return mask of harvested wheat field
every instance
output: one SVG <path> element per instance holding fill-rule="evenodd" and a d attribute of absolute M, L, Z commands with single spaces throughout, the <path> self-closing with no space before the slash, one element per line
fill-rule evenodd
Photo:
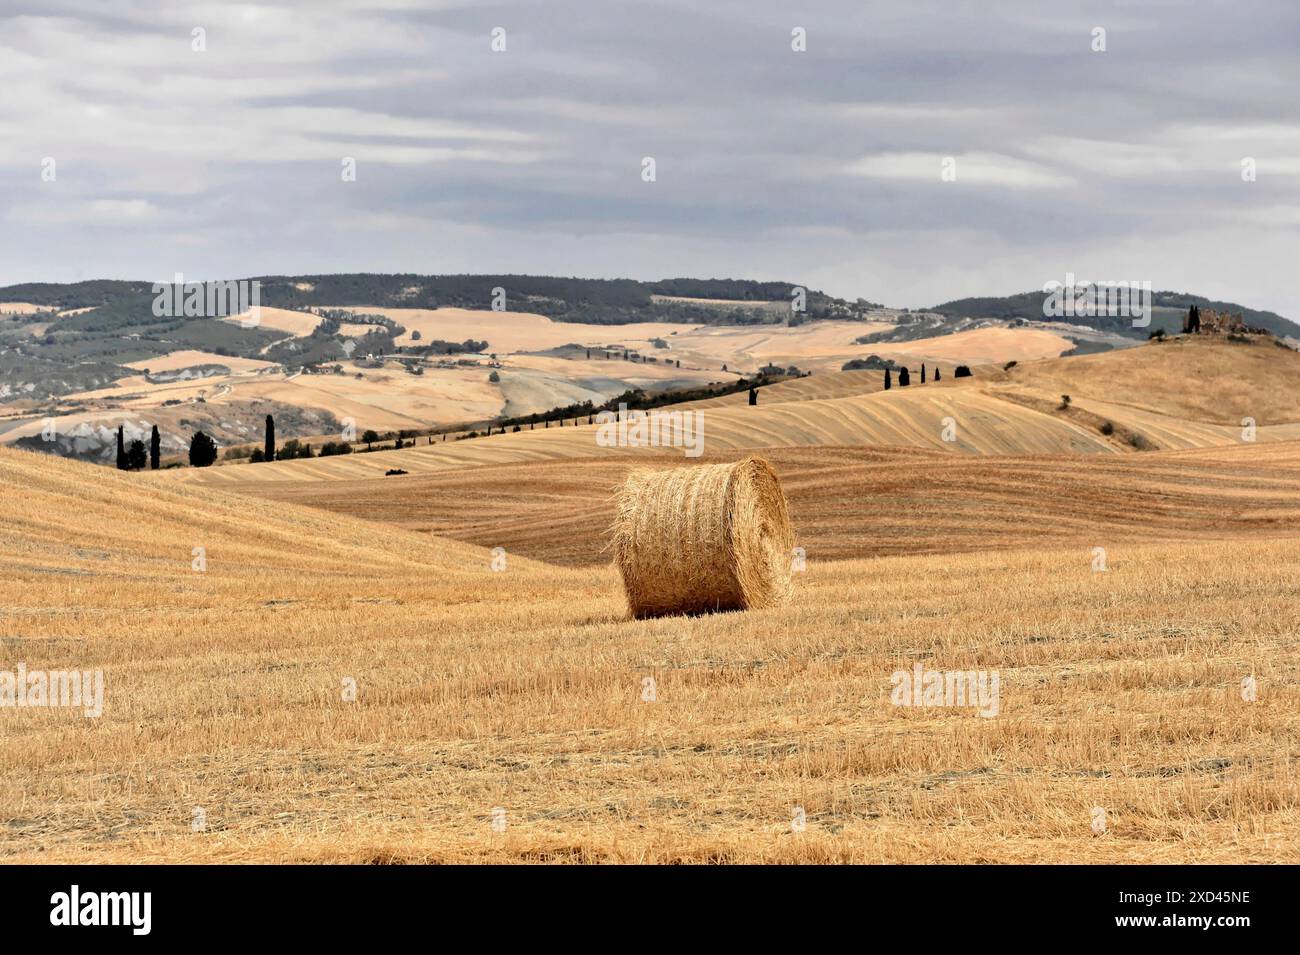
<path fill-rule="evenodd" d="M 180 350 L 161 356 L 156 356 L 138 361 L 127 363 L 125 367 L 136 368 L 144 372 L 156 374 L 162 372 L 175 371 L 201 365 L 221 365 L 236 373 L 247 373 L 275 367 L 273 363 L 262 361 L 193 350 Z"/>
<path fill-rule="evenodd" d="M 585 568 L 555 567 L 508 551 L 500 571 L 488 549 L 327 512 L 0 449 L 0 600 L 8 665 L 104 670 L 104 714 L 92 720 L 67 709 L 0 709 L 6 771 L 0 786 L 5 861 L 566 861 L 1147 862 L 1298 861 L 1300 697 L 1300 555 L 1293 537 L 1270 539 L 1225 527 L 1223 539 L 1109 545 L 1105 572 L 1095 572 L 1091 546 L 1057 544 L 854 560 L 820 559 L 814 547 L 783 608 L 632 621 L 615 570 L 595 557 Z M 1001 684 L 996 717 L 965 707 L 891 705 L 893 674 L 925 669 L 996 671 Z M 800 479 L 784 477 L 798 544 L 809 518 Z M 1243 700 L 1242 679 L 1255 677 L 1257 698 Z M 206 832 L 191 829 L 196 808 L 204 813 Z M 1101 835 L 1092 828 L 1099 807 L 1108 823 Z M 799 808 L 807 829 L 791 831 Z"/>
<path fill-rule="evenodd" d="M 964 331 L 932 338 L 920 339 L 897 344 L 882 344 L 869 346 L 871 352 L 883 358 L 893 358 L 901 364 L 913 365 L 922 361 L 948 363 L 980 364 L 1055 358 L 1074 347 L 1071 341 L 1053 332 L 1039 329 L 994 327 Z"/>
<path fill-rule="evenodd" d="M 418 330 L 423 340 L 438 339 L 457 341 L 472 338 L 489 341 L 490 350 L 503 355 L 544 350 L 568 345 L 625 347 L 663 358 L 682 361 L 684 368 L 707 369 L 719 375 L 724 364 L 733 373 L 752 374 L 765 364 L 792 365 L 821 374 L 838 372 L 847 360 L 874 355 L 893 358 L 902 363 L 976 364 L 1055 357 L 1072 348 L 1074 343 L 1051 331 L 1020 328 L 993 328 L 965 331 L 940 337 L 886 344 L 858 344 L 857 338 L 896 327 L 886 322 L 820 321 L 796 325 L 735 326 L 653 322 L 602 325 L 554 321 L 536 313 L 445 308 L 427 310 L 370 306 L 349 308 L 350 312 L 383 314 L 408 329 L 395 340 L 402 346 L 416 343 L 410 334 Z M 344 332 L 351 335 L 364 334 L 368 326 L 349 324 Z M 772 308 L 771 303 L 749 303 L 751 307 Z"/>
<path fill-rule="evenodd" d="M 449 307 L 430 310 L 368 306 L 348 307 L 348 311 L 385 315 L 408 329 L 396 340 L 399 345 L 414 344 L 411 333 L 418 330 L 424 340 L 437 339 L 460 341 L 470 338 L 488 341 L 492 351 L 504 353 L 550 349 L 573 343 L 590 346 L 621 344 L 640 349 L 648 348 L 650 339 L 690 330 L 698 326 L 676 323 L 659 323 L 653 322 L 603 325 L 553 321 L 545 316 L 527 312 L 480 310 Z"/>
<path fill-rule="evenodd" d="M 50 306 L 45 306 L 24 302 L 0 302 L 0 315 L 27 315 L 45 312 L 53 313 L 57 310 Z"/>
<path fill-rule="evenodd" d="M 768 448 L 761 452 L 778 470 L 799 538 L 811 561 L 1052 546 L 1090 547 L 1123 543 L 1300 538 L 1300 441 L 1272 445 L 1126 455 L 968 457 L 902 448 Z M 407 474 L 399 480 L 379 478 L 248 481 L 224 486 L 256 497 L 310 506 L 507 551 L 566 566 L 591 567 L 609 563 L 604 547 L 611 520 L 611 492 L 635 468 L 680 468 L 680 454 L 665 450 L 651 457 L 618 456 L 530 463 L 522 474 L 518 464 L 496 464 Z M 703 464 L 740 460 L 750 451 L 706 453 Z"/>

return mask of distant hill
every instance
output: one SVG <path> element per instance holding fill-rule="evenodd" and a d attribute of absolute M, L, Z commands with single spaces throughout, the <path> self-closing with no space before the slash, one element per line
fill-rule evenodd
<path fill-rule="evenodd" d="M 1277 335 L 1300 337 L 1300 325 L 1273 312 L 1253 309 L 1234 303 L 1214 300 L 1184 292 L 1158 291 L 1152 293 L 1153 314 L 1150 327 L 1134 329 L 1129 318 L 1098 316 L 1081 316 L 1046 318 L 1043 313 L 1044 292 L 1034 291 L 1005 296 L 967 298 L 950 301 L 935 307 L 933 311 L 949 316 L 1012 320 L 1065 322 L 1145 339 L 1152 332 L 1162 328 L 1167 332 L 1181 331 L 1181 317 L 1192 304 L 1217 311 L 1242 314 L 1247 324 L 1265 328 Z"/>
<path fill-rule="evenodd" d="M 803 312 L 793 316 L 789 308 L 795 283 L 729 279 L 674 278 L 656 281 L 513 275 L 350 274 L 253 277 L 260 285 L 261 307 L 313 314 L 321 321 L 296 328 L 267 320 L 256 327 L 211 319 L 231 316 L 155 315 L 153 281 L 94 280 L 72 283 L 27 283 L 0 288 L 0 404 L 16 402 L 39 403 L 58 396 L 102 387 L 133 372 L 127 364 L 189 349 L 221 356 L 265 360 L 293 370 L 342 358 L 341 323 L 362 323 L 373 326 L 365 336 L 350 340 L 361 353 L 391 353 L 406 330 L 395 320 L 377 314 L 357 315 L 344 309 L 464 309 L 488 312 L 504 290 L 504 311 L 538 314 L 555 321 L 603 325 L 653 323 L 717 325 L 771 325 L 833 319 L 864 319 L 872 306 L 865 302 L 848 302 L 808 288 Z M 438 351 L 441 343 L 432 338 L 423 348 Z M 5 303 L 23 306 L 6 315 Z"/>
<path fill-rule="evenodd" d="M 756 308 L 771 301 L 790 302 L 795 283 L 745 280 L 672 278 L 654 282 L 632 280 L 513 275 L 440 275 L 354 273 L 350 274 L 251 277 L 261 283 L 261 305 L 289 309 L 366 306 L 427 309 L 443 307 L 490 309 L 496 288 L 504 289 L 509 310 L 542 314 L 556 321 L 610 324 L 665 321 L 710 324 L 771 323 L 782 319 L 771 310 Z M 65 310 L 95 308 L 98 318 L 85 318 L 83 326 L 106 320 L 118 323 L 147 324 L 158 321 L 151 316 L 152 282 L 96 280 L 69 284 L 31 283 L 0 288 L 0 302 L 23 302 Z M 868 303 L 851 303 L 809 288 L 804 317 L 809 320 L 852 317 L 866 311 Z M 708 299 L 731 303 L 755 302 L 755 313 L 710 307 Z M 691 301 L 656 301 L 653 296 L 674 296 Z"/>

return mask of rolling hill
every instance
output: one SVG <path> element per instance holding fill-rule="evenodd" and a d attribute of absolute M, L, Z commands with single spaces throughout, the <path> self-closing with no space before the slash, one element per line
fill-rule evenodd
<path fill-rule="evenodd" d="M 256 326 L 239 314 L 212 318 L 153 315 L 151 282 L 95 281 L 63 285 L 27 284 L 0 290 L 0 440 L 111 463 L 114 450 L 101 439 L 122 424 L 147 431 L 156 423 L 170 452 L 185 448 L 193 431 L 204 428 L 225 448 L 250 444 L 250 423 L 274 413 L 283 437 L 311 438 L 350 421 L 360 430 L 423 432 L 435 428 L 479 428 L 494 419 L 535 414 L 589 400 L 597 405 L 629 389 L 674 390 L 733 380 L 771 365 L 824 375 L 874 355 L 913 367 L 1024 363 L 1133 341 L 1102 332 L 1077 345 L 1067 325 L 1005 327 L 1005 320 L 910 313 L 811 293 L 806 314 L 789 314 L 790 283 L 676 279 L 656 283 L 517 276 L 262 276 L 262 313 Z M 1007 454 L 1047 447 L 1038 438 L 988 445 Z M 886 422 L 867 426 L 866 441 L 900 441 Z M 67 441 L 35 443 L 51 417 Z M 496 288 L 507 290 L 507 310 L 489 308 Z M 144 369 L 174 371 L 168 380 L 141 378 Z M 1058 447 L 1084 449 L 1060 428 Z M 739 447 L 749 439 L 733 435 L 726 446 Z M 629 351 L 632 361 L 600 360 Z M 973 407 L 972 420 L 988 416 Z M 831 438 L 833 427 L 813 439 Z"/>
<path fill-rule="evenodd" d="M 1253 417 L 1258 425 L 1300 422 L 1300 353 L 1268 342 L 1235 343 L 1195 336 L 1185 336 L 1124 350 L 1016 365 L 1005 377 L 1012 386 L 1057 397 L 1062 394 L 1113 407 L 1239 428 L 1243 417 Z"/>
<path fill-rule="evenodd" d="M 1149 327 L 1133 329 L 1131 319 L 1102 316 L 1076 316 L 1052 319 L 1091 328 L 1103 329 L 1143 339 L 1159 328 L 1171 334 L 1180 331 L 1182 317 L 1194 303 L 1203 309 L 1242 314 L 1247 324 L 1265 328 L 1279 337 L 1300 337 L 1300 325 L 1274 312 L 1249 308 L 1235 303 L 1209 299 L 1199 295 L 1169 291 L 1153 291 L 1151 295 L 1152 305 L 1152 319 Z M 1044 293 L 1039 290 L 1004 296 L 973 297 L 950 301 L 934 307 L 933 311 L 948 316 L 1041 322 L 1045 320 L 1043 311 Z"/>
<path fill-rule="evenodd" d="M 1143 450 L 1174 450 L 1240 444 L 1244 439 L 1238 409 L 1250 408 L 1259 416 L 1250 440 L 1264 443 L 1300 439 L 1300 391 L 1287 391 L 1286 382 L 1300 379 L 1300 355 L 1265 341 L 1247 344 L 1199 341 L 1152 343 L 1138 348 L 1018 365 L 1008 370 L 982 368 L 979 376 L 881 391 L 880 372 L 846 372 L 818 375 L 761 389 L 758 407 L 749 407 L 744 393 L 684 404 L 678 408 L 705 414 L 705 455 L 772 447 L 910 447 L 967 455 L 1123 454 Z M 459 468 L 593 457 L 681 458 L 681 450 L 598 447 L 598 426 L 585 424 L 500 434 L 470 440 L 420 444 L 406 450 L 322 459 L 164 473 L 161 480 L 198 481 L 216 486 L 279 481 L 353 480 L 378 477 L 388 468 L 401 468 L 413 474 Z M 1206 402 L 1221 386 L 1226 396 L 1222 403 Z M 1062 394 L 1071 394 L 1071 406 L 1062 408 Z"/>

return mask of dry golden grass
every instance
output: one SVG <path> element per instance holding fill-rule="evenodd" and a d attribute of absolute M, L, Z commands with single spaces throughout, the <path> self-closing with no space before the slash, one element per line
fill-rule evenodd
<path fill-rule="evenodd" d="M 1270 336 L 1235 345 L 1215 337 L 1183 336 L 1171 340 L 1118 351 L 1021 364 L 1009 371 L 1008 382 L 1054 398 L 1067 393 L 1087 407 L 1112 408 L 1120 416 L 1131 410 L 1239 429 L 1242 416 L 1252 416 L 1260 426 L 1300 422 L 1300 353 L 1276 345 Z"/>
<path fill-rule="evenodd" d="M 1095 574 L 1085 546 L 828 562 L 813 549 L 788 607 L 704 617 L 630 621 L 613 569 L 560 569 L 509 554 L 506 570 L 492 572 L 489 551 L 303 507 L 162 482 L 0 449 L 0 605 L 4 610 L 4 666 L 104 668 L 107 703 L 97 721 L 63 710 L 1 709 L 0 857 L 8 861 L 206 861 L 1075 862 L 1300 861 L 1296 739 L 1300 739 L 1300 556 L 1294 537 L 1108 546 L 1109 571 Z M 1002 712 L 987 720 L 967 709 L 891 707 L 889 676 L 918 662 L 935 669 L 998 670 Z M 1254 673 L 1259 699 L 1243 701 L 1239 681 Z M 190 569 L 194 546 L 207 548 L 207 573 Z M 206 810 L 207 832 L 190 831 L 193 807 Z M 507 809 L 507 832 L 491 830 L 493 808 Z M 1106 810 L 1108 832 L 1092 832 L 1093 808 Z M 796 806 L 807 811 L 807 831 L 790 831 Z M 357 700 L 342 700 L 343 678 L 356 679 Z M 787 484 L 800 533 L 798 484 Z"/>

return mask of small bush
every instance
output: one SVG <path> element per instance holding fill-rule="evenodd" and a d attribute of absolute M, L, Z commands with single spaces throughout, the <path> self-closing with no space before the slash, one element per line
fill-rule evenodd
<path fill-rule="evenodd" d="M 1109 421 L 1104 421 L 1099 427 L 1100 432 L 1104 435 L 1109 436 L 1113 435 L 1115 431 L 1114 425 Z"/>
<path fill-rule="evenodd" d="M 305 444 L 296 439 L 291 439 L 276 451 L 276 460 L 282 461 L 303 458 L 309 458 L 314 457 L 309 444 Z"/>
<path fill-rule="evenodd" d="M 875 355 L 864 358 L 857 358 L 851 359 L 842 365 L 842 371 L 891 369 L 897 367 L 892 359 L 882 359 Z"/>

